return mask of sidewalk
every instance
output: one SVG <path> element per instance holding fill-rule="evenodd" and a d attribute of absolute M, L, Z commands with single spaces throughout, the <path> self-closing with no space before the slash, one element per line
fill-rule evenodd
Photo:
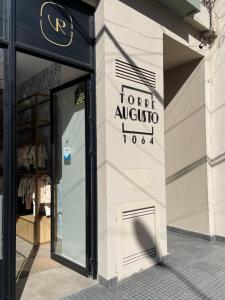
<path fill-rule="evenodd" d="M 166 262 L 151 268 L 141 273 L 136 274 L 122 281 L 112 288 L 108 289 L 99 284 L 62 299 L 65 300 L 106 300 L 110 299 L 119 300 L 125 299 L 130 300 L 136 299 L 138 300 L 155 299 L 159 300 L 164 299 L 192 299 L 225 299 L 225 243 L 221 242 L 217 242 L 207 241 L 172 232 L 168 232 L 168 249 L 170 255 Z"/>

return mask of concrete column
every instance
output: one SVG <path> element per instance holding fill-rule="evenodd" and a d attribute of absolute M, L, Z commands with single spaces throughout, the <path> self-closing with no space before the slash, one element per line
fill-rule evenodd
<path fill-rule="evenodd" d="M 147 1 L 143 1 L 139 8 L 136 2 L 111 0 L 101 0 L 96 11 L 96 56 L 97 78 L 97 120 L 98 166 L 98 253 L 99 275 L 107 280 L 118 277 L 119 279 L 148 267 L 160 260 L 162 256 L 167 255 L 166 226 L 165 177 L 164 146 L 164 117 L 163 94 L 163 33 L 161 27 L 150 18 L 152 8 Z M 148 256 L 146 251 L 153 251 L 155 246 L 157 254 Z M 152 77 L 156 87 L 151 87 L 149 83 Z M 139 259 L 140 252 L 144 259 Z M 142 216 L 145 212 L 149 217 Z M 133 257 L 132 263 L 128 257 Z"/>

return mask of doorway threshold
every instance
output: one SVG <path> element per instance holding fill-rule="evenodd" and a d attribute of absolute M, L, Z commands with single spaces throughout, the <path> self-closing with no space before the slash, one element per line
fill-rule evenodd
<path fill-rule="evenodd" d="M 17 238 L 18 261 L 17 266 L 22 268 L 18 270 L 17 289 L 17 299 L 26 300 L 30 299 L 37 300 L 56 300 L 94 285 L 98 282 L 91 278 L 87 278 L 64 266 L 58 263 L 50 258 L 50 243 L 32 247 L 31 244 L 18 237 Z M 23 262 L 21 264 L 21 257 L 23 258 Z M 28 253 L 27 248 L 31 251 Z"/>

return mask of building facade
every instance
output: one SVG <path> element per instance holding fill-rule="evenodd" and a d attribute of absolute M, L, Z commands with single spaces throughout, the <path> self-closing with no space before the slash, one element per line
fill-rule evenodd
<path fill-rule="evenodd" d="M 0 232 L 2 236 L 0 251 L 0 299 L 15 299 L 16 258 L 16 235 L 23 234 L 17 226 L 27 226 L 26 220 L 18 215 L 18 141 L 23 138 L 18 136 L 18 109 L 21 98 L 27 99 L 32 93 L 49 93 L 51 102 L 50 117 L 51 128 L 48 147 L 51 183 L 51 227 L 49 227 L 52 258 L 85 276 L 91 276 L 105 285 L 111 285 L 124 278 L 154 265 L 167 256 L 167 230 L 183 231 L 210 240 L 214 238 L 225 240 L 225 201 L 224 196 L 225 158 L 224 80 L 224 25 L 225 7 L 222 0 L 175 0 L 171 1 L 157 0 L 148 0 L 53 1 L 13 1 L 1 1 L 0 52 L 2 130 L 1 137 L 1 172 Z M 39 203 L 33 203 L 34 226 L 37 226 Z M 38 166 L 34 171 L 36 177 L 40 175 Z M 32 89 L 31 84 L 38 86 L 39 90 Z M 64 100 L 72 98 L 74 102 L 68 103 Z M 76 87 L 70 94 L 69 88 Z M 81 119 L 82 127 L 76 121 Z M 46 64 L 48 60 L 55 65 Z M 29 6 L 29 15 L 25 6 Z"/>

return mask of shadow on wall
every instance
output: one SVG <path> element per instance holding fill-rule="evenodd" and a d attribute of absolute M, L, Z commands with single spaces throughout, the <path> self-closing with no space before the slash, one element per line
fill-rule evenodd
<path fill-rule="evenodd" d="M 156 267 L 171 273 L 171 284 L 173 284 L 173 280 L 172 277 L 174 277 L 180 281 L 181 283 L 186 285 L 192 292 L 196 294 L 196 297 L 198 297 L 201 299 L 210 300 L 210 298 L 205 294 L 192 282 L 184 274 L 179 265 L 179 271 L 174 267 L 172 265 L 169 261 L 167 262 L 160 262 L 159 264 L 158 261 L 158 256 L 160 256 L 159 249 L 158 245 L 157 244 L 147 228 L 139 218 L 136 218 L 134 222 L 134 226 L 136 237 L 141 246 L 144 251 L 146 250 L 146 246 L 148 247 L 155 244 L 156 250 L 157 255 L 156 253 L 155 260 L 152 256 L 148 255 L 151 260 L 154 259 L 156 263 L 158 263 L 158 265 Z M 141 236 L 140 232 L 142 232 Z"/>
<path fill-rule="evenodd" d="M 137 71 L 136 67 L 137 68 L 138 67 L 135 62 L 126 52 L 122 47 L 121 45 L 116 39 L 106 25 L 104 25 L 99 32 L 96 38 L 96 45 L 103 35 L 105 33 L 113 43 L 120 53 L 126 60 L 128 62 L 132 65 L 133 69 L 133 72 L 136 73 L 137 77 L 139 77 L 140 81 L 142 81 L 144 85 L 146 85 L 149 89 L 149 90 L 156 98 L 160 103 L 160 104 L 164 106 L 164 100 L 161 96 L 154 88 L 150 86 L 145 84 L 148 80 L 145 73 L 143 72 Z"/>
<path fill-rule="evenodd" d="M 138 0 L 140 1 L 132 0 L 118 0 L 120 1 L 136 10 L 137 11 L 158 23 L 162 26 L 173 32 L 174 32 L 183 39 L 188 42 L 189 40 L 189 35 L 195 36 L 196 34 L 195 30 L 186 22 L 181 20 L 182 19 L 170 12 L 165 8 L 154 0 Z M 154 9 L 151 8 L 154 7 Z"/>
<path fill-rule="evenodd" d="M 164 71 L 164 94 L 165 108 L 168 106 L 175 96 L 178 91 L 180 90 L 183 85 L 195 70 L 200 63 L 202 59 L 203 58 L 199 58 L 181 65 L 179 65 L 173 68 Z"/>
<path fill-rule="evenodd" d="M 136 238 L 140 245 L 144 252 L 145 250 L 147 255 L 147 250 L 151 249 L 152 248 L 156 248 L 156 255 L 152 256 L 153 255 L 149 255 L 149 258 L 153 259 L 156 264 L 157 262 L 158 264 L 160 255 L 159 248 L 157 250 L 157 247 L 155 239 L 150 233 L 148 229 L 144 224 L 139 218 L 135 218 L 137 219 L 134 219 L 134 226 Z"/>

